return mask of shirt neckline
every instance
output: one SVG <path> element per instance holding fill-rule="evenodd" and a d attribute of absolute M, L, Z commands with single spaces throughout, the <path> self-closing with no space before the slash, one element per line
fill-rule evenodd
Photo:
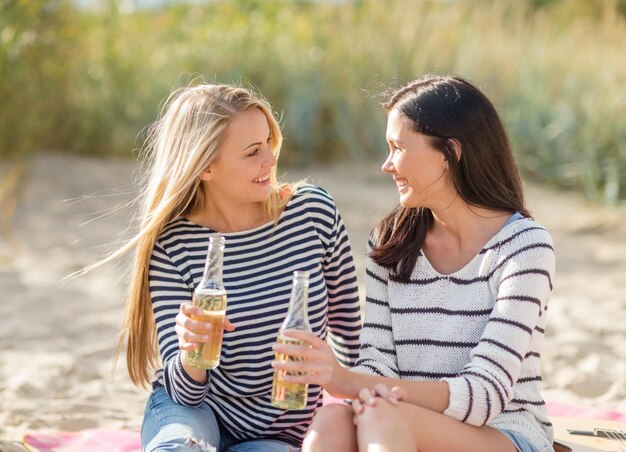
<path fill-rule="evenodd" d="M 524 218 L 519 212 L 515 212 L 503 226 L 500 230 L 498 230 L 464 266 L 454 272 L 447 274 L 437 271 L 433 266 L 430 261 L 422 250 L 420 250 L 420 258 L 423 258 L 431 271 L 439 277 L 446 278 L 454 277 L 464 272 L 469 268 L 472 267 L 476 260 L 479 259 L 482 254 L 489 251 L 491 246 L 498 241 L 502 234 L 513 224 L 518 220 Z"/>
<path fill-rule="evenodd" d="M 188 224 L 211 233 L 218 234 L 225 237 L 234 237 L 256 233 L 275 226 L 279 224 L 297 196 L 299 190 L 295 190 L 291 197 L 276 220 L 271 220 L 256 227 L 240 231 L 228 232 L 220 232 L 213 229 L 194 222 L 183 216 L 178 217 L 178 220 L 182 221 Z"/>

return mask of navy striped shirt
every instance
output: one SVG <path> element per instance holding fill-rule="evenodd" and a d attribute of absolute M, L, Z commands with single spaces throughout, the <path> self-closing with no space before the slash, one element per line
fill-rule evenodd
<path fill-rule="evenodd" d="M 304 410 L 287 411 L 273 407 L 270 402 L 273 370 L 270 364 L 274 356 L 272 349 L 280 326 L 287 313 L 293 273 L 296 269 L 310 272 L 308 315 L 312 330 L 323 339 L 329 334 L 335 354 L 344 366 L 352 366 L 358 356 L 359 338 L 361 323 L 356 275 L 350 244 L 344 224 L 330 195 L 319 187 L 305 185 L 297 189 L 283 211 L 277 224 L 273 222 L 247 231 L 221 234 L 226 238 L 223 278 L 228 297 L 227 316 L 236 327 L 235 331 L 225 332 L 219 367 L 208 372 L 207 383 L 197 383 L 186 374 L 181 365 L 178 341 L 174 328 L 180 304 L 192 300 L 192 292 L 202 276 L 209 238 L 215 231 L 195 224 L 183 218 L 172 220 L 160 235 L 152 253 L 149 274 L 149 282 L 160 352 L 164 368 L 156 372 L 156 378 L 175 402 L 189 406 L 208 403 L 224 426 L 238 439 L 274 437 L 296 444 L 300 443 L 321 400 L 322 389 L 314 384 L 309 387 L 308 404 Z"/>

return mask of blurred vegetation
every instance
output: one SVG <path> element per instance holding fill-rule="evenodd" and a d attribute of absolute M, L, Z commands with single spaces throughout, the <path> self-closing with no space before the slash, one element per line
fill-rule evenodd
<path fill-rule="evenodd" d="M 334 2 L 253 0 L 183 3 L 165 8 L 128 11 L 128 1 L 102 0 L 98 9 L 78 10 L 67 0 L 1 0 L 0 11 L 0 162 L 14 161 L 37 151 L 51 149 L 83 154 L 128 155 L 140 145 L 140 131 L 156 117 L 160 103 L 173 87 L 184 84 L 200 73 L 209 81 L 253 83 L 284 116 L 285 145 L 282 160 L 292 164 L 339 159 L 381 159 L 387 148 L 384 143 L 385 115 L 379 106 L 383 89 L 401 84 L 427 72 L 457 74 L 471 79 L 496 103 L 509 130 L 520 165 L 527 177 L 559 186 L 580 189 L 591 198 L 611 203 L 626 197 L 626 0 L 481 0 L 467 1 L 369 0 Z"/>

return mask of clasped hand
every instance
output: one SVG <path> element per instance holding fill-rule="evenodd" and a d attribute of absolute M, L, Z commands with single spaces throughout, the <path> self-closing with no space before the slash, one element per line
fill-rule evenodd
<path fill-rule="evenodd" d="M 377 383 L 373 389 L 367 388 L 363 388 L 359 391 L 358 398 L 352 400 L 352 407 L 355 417 L 355 424 L 358 415 L 363 413 L 366 407 L 375 407 L 378 399 L 382 399 L 393 405 L 397 405 L 398 401 L 405 400 L 407 395 L 405 390 L 397 386 L 390 388 L 386 385 L 382 383 Z"/>

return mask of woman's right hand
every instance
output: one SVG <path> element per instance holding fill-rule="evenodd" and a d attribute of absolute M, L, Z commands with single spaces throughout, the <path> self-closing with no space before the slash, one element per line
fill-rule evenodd
<path fill-rule="evenodd" d="M 406 400 L 407 394 L 405 390 L 397 386 L 389 388 L 386 384 L 379 383 L 374 386 L 374 389 L 364 388 L 360 390 L 357 398 L 353 399 L 352 404 L 352 408 L 355 415 L 362 414 L 366 406 L 372 407 L 376 406 L 376 399 L 381 398 L 393 405 L 397 405 L 398 401 Z"/>
<path fill-rule="evenodd" d="M 180 349 L 184 351 L 188 351 L 197 349 L 201 343 L 210 341 L 210 333 L 213 326 L 208 322 L 194 320 L 193 316 L 198 317 L 203 315 L 203 309 L 194 305 L 188 301 L 180 305 L 180 310 L 176 317 L 175 331 L 177 335 Z M 224 331 L 232 331 L 236 328 L 226 317 L 224 320 Z"/>
<path fill-rule="evenodd" d="M 274 351 L 280 354 L 301 358 L 297 360 L 280 361 L 274 360 L 272 364 L 272 368 L 285 371 L 280 378 L 287 383 L 303 383 L 323 386 L 330 394 L 336 396 L 342 393 L 343 382 L 349 372 L 340 365 L 331 348 L 327 343 L 312 332 L 293 330 L 286 330 L 281 333 L 288 338 L 304 341 L 308 345 L 284 344 L 277 343 L 273 347 Z"/>

